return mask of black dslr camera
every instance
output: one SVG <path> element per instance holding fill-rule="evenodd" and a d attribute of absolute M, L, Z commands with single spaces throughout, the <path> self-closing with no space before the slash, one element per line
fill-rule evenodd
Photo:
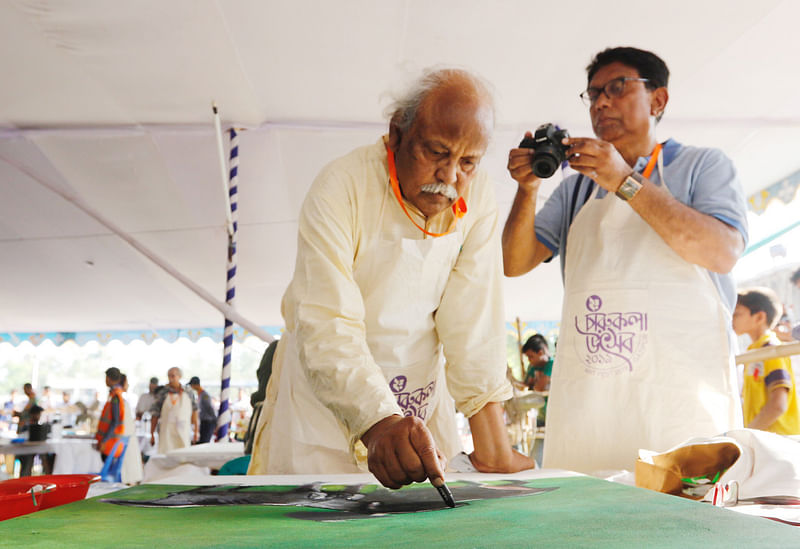
<path fill-rule="evenodd" d="M 539 125 L 532 137 L 525 137 L 519 144 L 519 148 L 531 148 L 535 151 L 531 160 L 532 170 L 535 175 L 540 178 L 550 178 L 566 158 L 566 154 L 569 147 L 562 144 L 562 139 L 570 137 L 567 130 L 562 130 L 550 123 Z"/>

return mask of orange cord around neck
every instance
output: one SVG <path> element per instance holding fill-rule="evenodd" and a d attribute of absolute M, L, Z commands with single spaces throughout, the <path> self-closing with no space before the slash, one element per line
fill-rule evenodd
<path fill-rule="evenodd" d="M 457 221 L 467 213 L 467 206 L 463 197 L 459 197 L 452 206 L 454 217 L 450 227 L 446 232 L 440 233 L 429 232 L 412 218 L 405 205 L 400 188 L 397 176 L 394 154 L 387 144 L 385 144 L 387 155 L 387 161 L 391 186 L 396 199 L 407 216 L 417 228 L 421 230 L 424 234 L 435 237 L 443 236 L 451 233 L 455 229 Z"/>
<path fill-rule="evenodd" d="M 657 160 L 662 148 L 662 144 L 658 142 L 651 153 L 651 157 L 642 174 L 645 178 L 649 178 L 656 164 Z"/>

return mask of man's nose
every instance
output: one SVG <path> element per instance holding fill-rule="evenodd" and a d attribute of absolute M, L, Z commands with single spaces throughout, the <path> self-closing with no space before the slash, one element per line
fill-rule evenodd
<path fill-rule="evenodd" d="M 457 162 L 450 160 L 443 160 L 437 168 L 436 177 L 438 182 L 453 185 L 457 182 Z"/>
<path fill-rule="evenodd" d="M 591 106 L 591 110 L 597 111 L 608 106 L 611 100 L 609 96 L 603 91 L 602 91 Z"/>

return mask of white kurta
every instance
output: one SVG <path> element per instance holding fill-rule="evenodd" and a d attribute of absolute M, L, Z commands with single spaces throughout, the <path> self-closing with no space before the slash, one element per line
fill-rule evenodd
<path fill-rule="evenodd" d="M 185 390 L 178 393 L 168 393 L 164 400 L 159 418 L 158 429 L 159 434 L 158 445 L 158 454 L 165 454 L 172 450 L 189 446 L 191 438 L 191 428 L 192 400 Z"/>
<path fill-rule="evenodd" d="M 287 329 L 277 348 L 264 407 L 257 428 L 250 474 L 336 472 L 358 472 L 355 446 L 363 433 L 377 421 L 392 414 L 415 415 L 427 422 L 440 449 L 448 457 L 460 450 L 453 416 L 456 407 L 469 418 L 489 402 L 505 401 L 512 393 L 506 377 L 505 346 L 501 287 L 502 275 L 497 213 L 492 185 L 484 172 L 480 171 L 464 196 L 469 209 L 452 234 L 434 239 L 425 235 L 411 223 L 391 193 L 383 140 L 371 146 L 363 147 L 330 164 L 316 179 L 304 202 L 299 221 L 298 253 L 294 277 L 283 299 L 282 310 Z M 427 231 L 445 232 L 453 219 L 449 209 L 426 223 Z M 420 225 L 426 222 L 413 206 L 406 203 Z"/>
<path fill-rule="evenodd" d="M 121 472 L 121 479 L 123 483 L 130 484 L 141 482 L 143 475 L 143 469 L 140 446 L 136 434 L 136 424 L 134 414 L 127 400 L 123 399 L 124 407 L 123 434 L 129 437 L 126 453 L 124 457 Z"/>

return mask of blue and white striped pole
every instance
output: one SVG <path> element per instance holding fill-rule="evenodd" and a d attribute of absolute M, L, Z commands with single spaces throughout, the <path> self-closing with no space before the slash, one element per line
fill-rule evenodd
<path fill-rule="evenodd" d="M 238 135 L 234 128 L 230 128 L 230 157 L 228 191 L 230 202 L 230 219 L 232 223 L 232 232 L 229 232 L 227 270 L 226 303 L 232 307 L 234 306 L 235 290 L 235 280 L 237 268 L 237 258 L 238 202 Z M 233 337 L 233 322 L 226 317 L 224 327 L 224 346 L 221 385 L 220 404 L 217 422 L 216 441 L 227 441 L 229 428 L 232 418 L 232 414 L 229 406 L 231 369 L 231 360 Z"/>

